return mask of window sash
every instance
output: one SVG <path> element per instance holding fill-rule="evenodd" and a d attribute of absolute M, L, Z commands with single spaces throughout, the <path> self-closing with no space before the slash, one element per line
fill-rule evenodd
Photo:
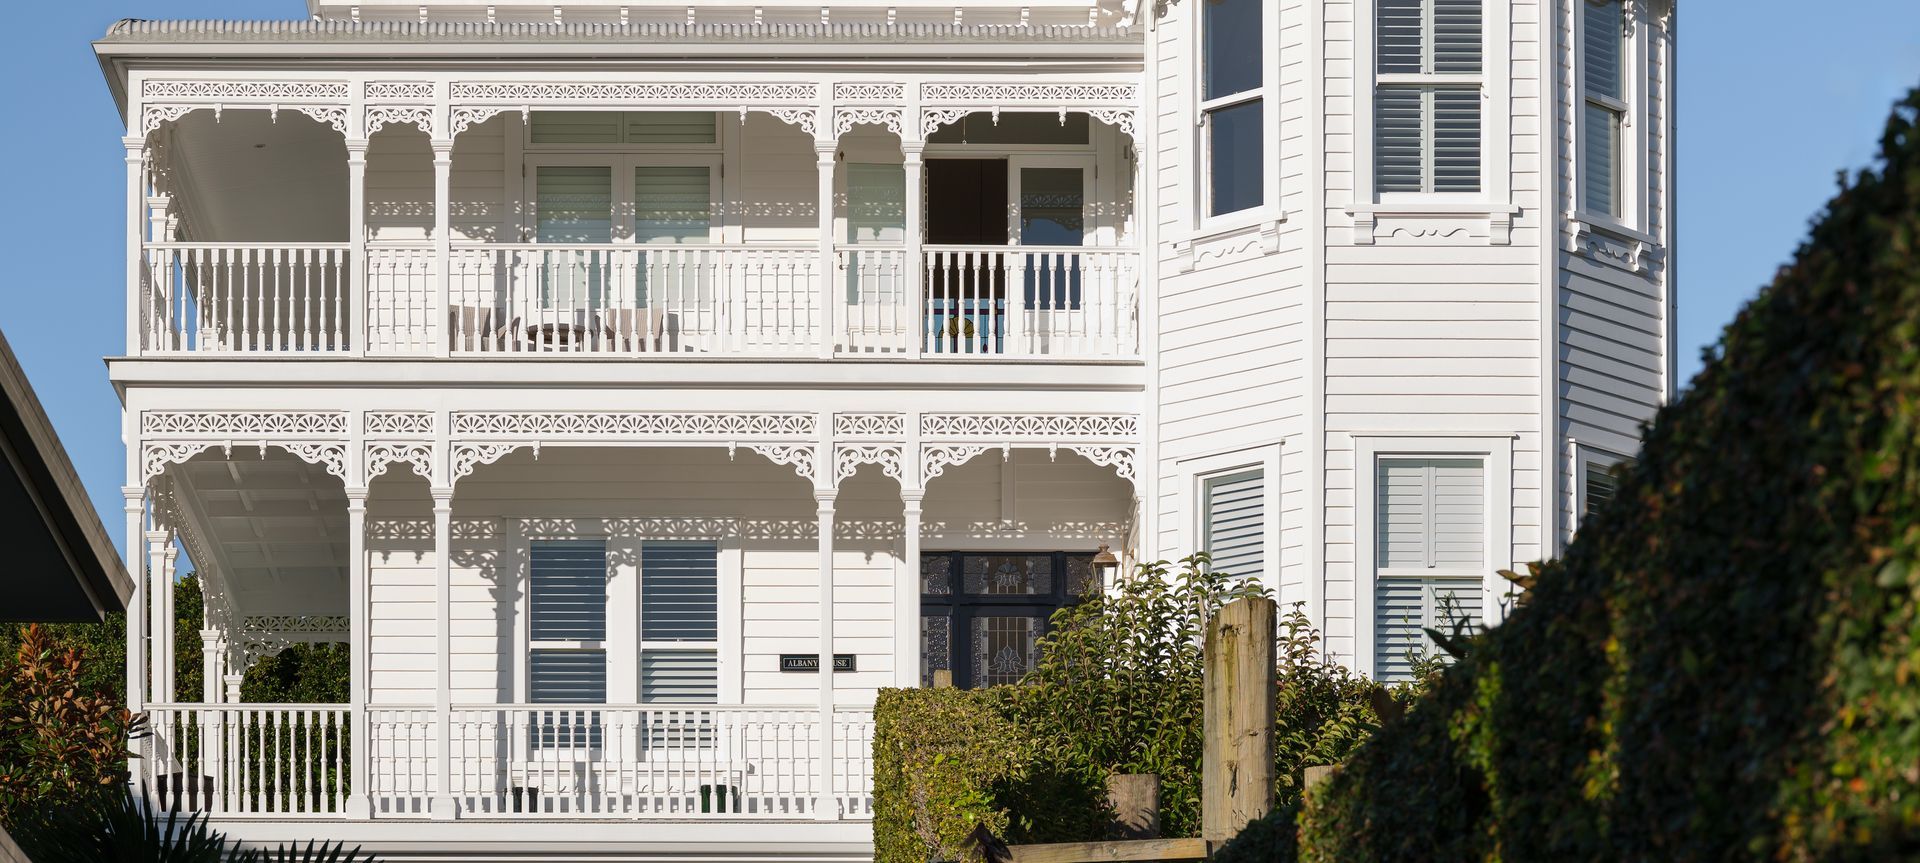
<path fill-rule="evenodd" d="M 1210 569 L 1238 577 L 1264 578 L 1266 574 L 1267 500 L 1265 470 L 1257 468 L 1205 477 L 1201 483 L 1203 496 L 1202 517 L 1202 547 L 1210 556 Z"/>
<path fill-rule="evenodd" d="M 1422 83 L 1403 83 L 1397 80 L 1382 81 L 1376 86 L 1374 100 L 1373 163 L 1375 191 L 1384 194 L 1418 193 L 1478 194 L 1484 191 L 1486 168 L 1486 123 L 1483 89 L 1477 84 L 1462 84 L 1448 76 L 1417 76 Z M 1409 124 L 1407 95 L 1418 96 Z M 1470 123 L 1472 134 L 1458 134 Z M 1443 84 L 1423 83 L 1439 77 Z"/>
<path fill-rule="evenodd" d="M 1375 679 L 1384 682 L 1400 682 L 1412 679 L 1410 654 L 1423 653 L 1428 656 L 1445 656 L 1423 629 L 1430 628 L 1446 633 L 1451 633 L 1453 623 L 1443 615 L 1443 597 L 1448 594 L 1454 596 L 1456 617 L 1476 626 L 1484 622 L 1486 601 L 1483 582 L 1479 578 L 1428 574 L 1413 576 L 1392 576 L 1384 574 L 1375 582 L 1374 609 L 1374 657 L 1372 673 Z"/>

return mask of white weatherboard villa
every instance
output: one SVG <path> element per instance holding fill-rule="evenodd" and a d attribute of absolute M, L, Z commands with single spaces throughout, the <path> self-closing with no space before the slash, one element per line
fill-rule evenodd
<path fill-rule="evenodd" d="M 1218 570 L 1256 574 L 1325 630 L 1328 655 L 1377 678 L 1401 678 L 1445 597 L 1491 624 L 1507 602 L 1497 569 L 1556 554 L 1673 387 L 1672 0 L 975 0 L 482 3 L 464 0 L 309 0 L 310 21 L 122 21 L 94 46 L 126 122 L 126 352 L 109 366 L 124 401 L 128 570 L 145 578 L 130 607 L 128 697 L 153 720 L 135 782 L 158 806 L 209 811 L 216 827 L 250 843 L 333 837 L 395 859 L 859 860 L 870 856 L 872 706 L 880 688 L 1013 682 L 1032 665 L 1047 615 L 1137 563 L 1208 549 Z M 239 677 L 258 658 L 300 642 L 346 642 L 352 653 L 347 704 L 240 704 Z M 191 567 L 206 584 L 205 692 L 175 694 L 170 577 Z"/>

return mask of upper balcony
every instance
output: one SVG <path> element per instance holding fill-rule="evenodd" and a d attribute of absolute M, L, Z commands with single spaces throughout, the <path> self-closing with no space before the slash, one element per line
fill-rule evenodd
<path fill-rule="evenodd" d="M 1060 85 L 846 81 L 698 85 L 633 83 L 516 85 L 495 81 L 354 81 L 313 89 L 141 80 L 141 130 L 135 227 L 138 260 L 130 263 L 128 355 L 141 357 L 670 359 L 1127 360 L 1139 357 L 1140 255 L 1133 132 L 1137 86 L 1119 79 Z M 349 97 L 343 110 L 310 102 L 336 92 Z"/>

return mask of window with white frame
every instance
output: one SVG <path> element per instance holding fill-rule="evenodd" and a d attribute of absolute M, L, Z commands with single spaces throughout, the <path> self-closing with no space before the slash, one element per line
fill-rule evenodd
<path fill-rule="evenodd" d="M 1200 115 L 1204 171 L 1205 216 L 1215 217 L 1262 207 L 1265 202 L 1265 50 L 1265 0 L 1202 0 L 1200 15 Z"/>
<path fill-rule="evenodd" d="M 1266 501 L 1265 472 L 1261 467 L 1203 477 L 1200 481 L 1202 500 L 1201 549 L 1208 554 L 1212 571 L 1239 577 L 1264 578 L 1266 573 Z"/>
<path fill-rule="evenodd" d="M 1626 138 L 1629 119 L 1627 76 L 1629 18 L 1623 0 L 1583 0 L 1580 47 L 1582 103 L 1579 150 L 1582 208 L 1588 212 L 1618 220 L 1626 219 Z"/>
<path fill-rule="evenodd" d="M 1579 452 L 1577 467 L 1577 498 L 1578 504 L 1576 526 L 1585 521 L 1586 517 L 1613 500 L 1619 489 L 1618 472 L 1631 465 L 1633 460 L 1611 455 L 1582 447 Z"/>
<path fill-rule="evenodd" d="M 528 595 L 529 613 L 526 702 L 535 704 L 598 704 L 607 701 L 607 550 L 603 541 L 542 541 L 530 545 Z M 550 711 L 534 715 L 531 740 L 536 747 L 578 748 L 599 745 L 599 714 L 594 711 Z"/>
<path fill-rule="evenodd" d="M 1376 680 L 1391 682 L 1412 680 L 1416 661 L 1441 654 L 1425 629 L 1451 632 L 1458 621 L 1477 627 L 1484 619 L 1484 578 L 1487 541 L 1486 460 L 1476 457 L 1427 457 L 1381 456 L 1374 467 L 1374 520 L 1373 673 Z"/>
<path fill-rule="evenodd" d="M 640 699 L 645 704 L 709 704 L 718 701 L 718 628 L 718 548 L 715 543 L 649 541 L 642 544 L 640 559 Z"/>
<path fill-rule="evenodd" d="M 1373 160 L 1375 192 L 1384 193 L 1479 193 L 1483 191 L 1483 123 L 1485 35 L 1481 0 L 1376 0 L 1374 24 Z"/>

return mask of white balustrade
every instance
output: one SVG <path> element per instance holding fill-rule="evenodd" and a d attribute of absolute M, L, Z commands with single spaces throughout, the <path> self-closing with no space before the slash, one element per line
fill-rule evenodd
<path fill-rule="evenodd" d="M 223 816 L 343 815 L 349 758 L 348 708 L 343 705 L 296 704 L 226 705 L 150 705 L 146 712 L 151 736 L 147 786 L 163 810 L 202 811 Z"/>
<path fill-rule="evenodd" d="M 821 796 L 822 765 L 816 732 L 820 714 L 815 706 L 520 704 L 454 706 L 450 718 L 451 796 L 462 818 L 814 819 Z M 349 708 L 344 705 L 152 705 L 148 711 L 151 733 L 143 783 L 162 809 L 205 812 L 219 817 L 292 816 L 348 817 Z M 383 706 L 368 708 L 369 768 L 367 795 L 375 818 L 429 818 L 439 754 L 436 710 L 423 706 Z M 844 707 L 836 712 L 834 785 L 829 795 L 842 819 L 872 818 L 872 710 Z"/>
<path fill-rule="evenodd" d="M 452 250 L 447 308 L 436 308 L 435 254 L 423 245 L 372 244 L 367 251 L 365 322 L 350 322 L 346 245 L 150 243 L 145 249 L 143 352 L 321 353 L 360 350 L 371 356 L 432 356 L 443 338 L 453 354 L 768 356 L 816 356 L 823 341 L 819 257 L 814 246 L 468 244 Z M 916 276 L 899 246 L 843 246 L 836 250 L 835 355 L 963 358 L 1131 357 L 1137 355 L 1139 254 L 1132 250 L 1090 247 L 926 246 Z"/>
<path fill-rule="evenodd" d="M 348 244 L 253 244 L 168 242 L 147 244 L 144 250 L 146 266 L 142 284 L 143 351 L 147 353 L 194 352 L 276 353 L 285 352 L 339 352 L 349 350 Z"/>
<path fill-rule="evenodd" d="M 1034 358 L 1043 357 L 1128 356 L 1137 354 L 1137 308 L 1139 257 L 1136 251 L 1072 246 L 929 246 L 924 247 L 922 292 L 925 298 L 920 335 L 925 356 Z"/>
<path fill-rule="evenodd" d="M 816 352 L 820 337 L 818 249 L 800 246 L 654 245 L 609 244 L 589 245 L 516 244 L 461 247 L 452 252 L 448 329 L 454 353 L 645 355 L 665 354 L 780 355 Z"/>

